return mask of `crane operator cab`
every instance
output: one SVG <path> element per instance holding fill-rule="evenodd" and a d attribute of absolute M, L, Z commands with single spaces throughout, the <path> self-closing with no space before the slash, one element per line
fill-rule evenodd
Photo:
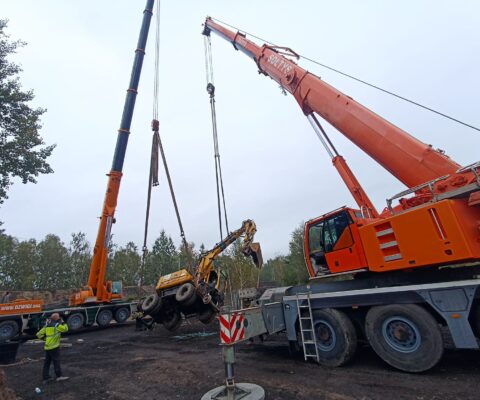
<path fill-rule="evenodd" d="M 309 221 L 305 225 L 305 233 L 304 249 L 306 262 L 309 274 L 311 278 L 327 274 L 344 272 L 356 269 L 364 268 L 366 263 L 364 258 L 356 222 L 361 216 L 360 211 L 347 208 L 343 208 Z"/>

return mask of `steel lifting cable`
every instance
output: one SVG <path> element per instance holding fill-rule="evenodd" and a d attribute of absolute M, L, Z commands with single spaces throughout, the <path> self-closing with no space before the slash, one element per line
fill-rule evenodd
<path fill-rule="evenodd" d="M 216 180 L 217 200 L 219 224 L 220 240 L 223 240 L 222 217 L 222 204 L 223 208 L 225 226 L 228 235 L 229 231 L 227 213 L 224 189 L 219 150 L 215 102 L 215 89 L 213 75 L 213 67 L 211 47 L 211 38 L 204 35 L 205 59 L 205 65 L 207 86 L 207 90 L 210 100 L 214 150 L 215 170 Z"/>
<path fill-rule="evenodd" d="M 480 128 L 465 122 L 429 107 L 388 90 L 387 90 L 339 70 L 317 61 L 304 55 L 298 54 L 298 56 L 308 61 L 346 77 L 390 95 L 404 101 L 424 109 L 438 115 L 462 125 L 480 132 Z M 213 20 L 252 37 L 269 45 L 278 47 L 277 45 L 267 40 L 242 30 L 223 21 L 214 18 L 210 18 Z"/>
<path fill-rule="evenodd" d="M 151 190 L 153 186 L 159 186 L 158 175 L 159 158 L 158 151 L 160 150 L 161 155 L 167 178 L 172 199 L 174 206 L 177 219 L 179 226 L 181 239 L 186 252 L 191 258 L 190 249 L 184 231 L 171 179 L 159 131 L 158 111 L 159 87 L 159 63 L 160 41 L 160 0 L 158 0 L 156 7 L 156 23 L 155 46 L 155 52 L 153 106 L 153 111 L 152 130 L 153 130 L 152 141 L 150 167 L 148 183 L 146 213 L 145 217 L 144 236 L 142 251 L 141 269 L 140 274 L 139 285 L 143 285 L 144 275 L 144 270 L 146 257 L 148 253 L 147 242 L 151 200 Z"/>

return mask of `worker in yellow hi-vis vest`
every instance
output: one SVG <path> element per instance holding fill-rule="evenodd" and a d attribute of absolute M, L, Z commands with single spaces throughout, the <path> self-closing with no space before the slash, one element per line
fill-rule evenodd
<path fill-rule="evenodd" d="M 52 379 L 50 376 L 50 364 L 53 362 L 56 377 L 56 381 L 61 381 L 69 379 L 68 377 L 62 375 L 60 363 L 60 344 L 61 334 L 68 331 L 68 326 L 60 317 L 59 313 L 53 313 L 47 321 L 45 326 L 37 333 L 37 338 L 45 340 L 45 358 L 43 368 L 43 382 L 46 383 Z"/>

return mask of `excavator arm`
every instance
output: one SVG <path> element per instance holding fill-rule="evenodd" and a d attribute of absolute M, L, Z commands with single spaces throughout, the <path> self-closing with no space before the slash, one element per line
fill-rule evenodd
<path fill-rule="evenodd" d="M 156 291 L 160 293 L 163 290 L 189 282 L 193 282 L 197 288 L 203 285 L 204 282 L 208 282 L 210 274 L 213 269 L 215 259 L 228 247 L 243 235 L 245 235 L 242 246 L 242 252 L 247 257 L 251 257 L 255 265 L 259 268 L 263 265 L 263 261 L 260 244 L 253 242 L 254 236 L 256 232 L 256 226 L 253 220 L 245 220 L 240 228 L 232 232 L 225 238 L 214 246 L 212 249 L 201 254 L 200 259 L 193 271 L 193 276 L 186 268 L 160 277 L 156 286 Z"/>
<path fill-rule="evenodd" d="M 260 245 L 261 244 L 253 242 L 254 236 L 256 232 L 256 226 L 253 220 L 245 220 L 240 228 L 232 232 L 224 239 L 203 255 L 199 263 L 195 273 L 195 282 L 198 283 L 207 279 L 213 267 L 214 260 L 228 247 L 243 235 L 245 235 L 242 245 L 242 252 L 247 257 L 251 257 L 257 268 L 261 268 L 263 262 Z"/>

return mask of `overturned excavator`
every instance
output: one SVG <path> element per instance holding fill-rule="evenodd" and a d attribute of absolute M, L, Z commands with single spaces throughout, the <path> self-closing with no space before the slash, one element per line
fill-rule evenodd
<path fill-rule="evenodd" d="M 181 313 L 188 317 L 195 316 L 203 323 L 207 324 L 213 321 L 218 310 L 223 305 L 224 293 L 224 285 L 222 272 L 220 267 L 214 267 L 214 261 L 222 252 L 239 238 L 243 236 L 242 251 L 246 257 L 251 257 L 256 267 L 260 268 L 263 263 L 260 244 L 252 242 L 257 229 L 253 220 L 245 220 L 240 228 L 232 232 L 210 250 L 202 254 L 196 266 L 190 270 L 186 268 L 160 277 L 156 287 L 156 293 L 147 297 L 140 302 L 138 309 L 146 316 L 150 316 L 155 322 L 163 324 L 165 328 L 172 331 L 176 329 L 181 322 Z"/>

